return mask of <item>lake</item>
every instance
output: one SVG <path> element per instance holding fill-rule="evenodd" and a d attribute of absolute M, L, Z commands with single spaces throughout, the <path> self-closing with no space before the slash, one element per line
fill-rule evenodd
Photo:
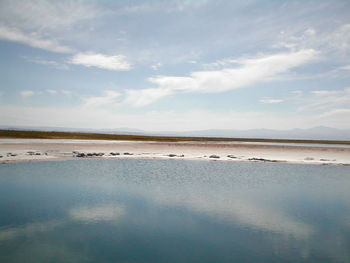
<path fill-rule="evenodd" d="M 110 160 L 96 159 L 79 160 L 23 162 L 0 165 L 0 262 L 158 262 L 350 262 L 350 166 L 305 165 L 278 163 L 124 159 Z"/>

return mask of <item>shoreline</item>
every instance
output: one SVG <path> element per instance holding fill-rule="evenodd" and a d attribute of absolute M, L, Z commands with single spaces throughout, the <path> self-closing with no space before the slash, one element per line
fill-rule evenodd
<path fill-rule="evenodd" d="M 38 139 L 8 139 L 10 140 L 2 139 L 0 142 L 0 163 L 9 163 L 25 161 L 51 161 L 73 159 L 104 158 L 105 159 L 131 159 L 135 158 L 140 159 L 164 159 L 187 160 L 220 161 L 229 161 L 236 162 L 240 161 L 263 162 L 278 162 L 302 164 L 335 165 L 350 165 L 350 148 L 344 148 L 332 147 L 284 145 L 254 144 L 215 143 L 209 142 L 204 143 L 192 142 L 156 142 L 134 141 L 97 142 L 87 140 L 78 142 L 74 140 L 62 140 L 62 141 L 46 139 L 45 141 Z"/>

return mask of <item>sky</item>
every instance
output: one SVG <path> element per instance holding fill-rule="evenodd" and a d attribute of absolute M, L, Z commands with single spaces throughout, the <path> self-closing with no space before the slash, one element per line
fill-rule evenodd
<path fill-rule="evenodd" d="M 129 128 L 151 131 L 180 131 L 214 129 L 251 129 L 262 128 L 277 129 L 310 128 L 318 125 L 350 130 L 350 1 L 273 1 L 240 1 L 200 0 L 134 1 L 90 0 L 82 1 L 64 0 L 56 1 L 34 0 L 0 0 L 0 125 L 17 126 L 39 126 L 105 129 Z"/>

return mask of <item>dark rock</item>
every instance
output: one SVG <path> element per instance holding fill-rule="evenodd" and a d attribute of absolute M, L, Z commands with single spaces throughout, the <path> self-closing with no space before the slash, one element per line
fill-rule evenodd
<path fill-rule="evenodd" d="M 76 157 L 85 157 L 86 156 L 85 153 L 78 153 L 77 152 Z"/>
<path fill-rule="evenodd" d="M 236 156 L 232 155 L 228 155 L 226 156 L 233 159 L 238 158 Z"/>
<path fill-rule="evenodd" d="M 134 155 L 131 153 L 125 152 L 124 155 Z"/>
<path fill-rule="evenodd" d="M 167 156 L 172 157 L 176 157 L 178 155 L 174 154 L 170 154 Z"/>
<path fill-rule="evenodd" d="M 248 158 L 248 160 L 253 161 L 269 161 L 269 160 L 262 158 Z"/>
<path fill-rule="evenodd" d="M 119 155 L 121 154 L 117 152 L 111 152 L 110 155 L 114 156 Z"/>
<path fill-rule="evenodd" d="M 213 158 L 217 159 L 221 157 L 217 155 L 210 155 L 209 158 Z"/>

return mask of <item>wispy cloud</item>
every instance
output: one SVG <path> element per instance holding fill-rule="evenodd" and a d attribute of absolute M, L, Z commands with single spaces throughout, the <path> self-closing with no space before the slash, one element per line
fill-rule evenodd
<path fill-rule="evenodd" d="M 92 96 L 85 98 L 83 98 L 83 106 L 86 107 L 92 107 L 107 106 L 112 103 L 115 103 L 117 98 L 120 96 L 120 93 L 110 90 L 106 90 L 102 96 Z"/>
<path fill-rule="evenodd" d="M 58 1 L 40 0 L 29 0 L 25 1 L 15 0 L 4 0 L 0 2 L 0 39 L 19 43 L 53 52 L 64 53 L 71 53 L 76 50 L 69 46 L 61 44 L 60 42 L 68 40 L 71 33 L 75 31 L 80 22 L 83 22 L 96 16 L 97 7 L 94 4 L 81 1 L 67 0 Z"/>
<path fill-rule="evenodd" d="M 51 95 L 57 94 L 57 90 L 47 89 L 46 92 L 48 92 L 49 94 L 53 94 Z"/>
<path fill-rule="evenodd" d="M 307 98 L 307 103 L 303 106 L 299 108 L 300 111 L 311 110 L 323 110 L 323 111 L 328 109 L 342 107 L 350 105 L 350 88 L 346 88 L 342 90 L 316 90 L 311 92 L 312 96 L 311 98 Z"/>
<path fill-rule="evenodd" d="M 212 110 L 176 110 L 160 111 L 122 112 L 117 113 L 106 107 L 88 107 L 80 104 L 80 106 L 64 107 L 34 107 L 16 106 L 0 106 L 0 118 L 2 122 L 7 125 L 13 125 L 23 126 L 27 125 L 62 127 L 74 127 L 89 128 L 93 127 L 108 128 L 122 127 L 137 128 L 141 127 L 145 130 L 162 131 L 176 131 L 203 130 L 215 128 L 216 129 L 244 129 L 260 128 L 279 129 L 286 129 L 298 127 L 309 127 L 321 125 L 325 123 L 317 120 L 312 116 L 306 114 L 293 116 L 286 118 L 286 116 L 278 113 L 250 112 L 227 110 L 218 111 Z M 346 128 L 350 128 L 350 124 L 346 123 L 340 123 Z"/>
<path fill-rule="evenodd" d="M 312 91 L 311 93 L 317 96 L 323 96 L 338 95 L 344 92 L 341 90 L 314 90 L 316 91 Z"/>
<path fill-rule="evenodd" d="M 36 64 L 45 65 L 61 70 L 67 70 L 70 68 L 66 64 L 51 60 L 44 59 L 39 57 L 29 57 L 23 56 L 23 58 L 29 62 L 36 63 Z"/>
<path fill-rule="evenodd" d="M 337 115 L 346 115 L 344 116 L 349 117 L 350 115 L 350 108 L 343 108 L 339 109 L 333 109 L 324 113 L 320 115 L 321 118 L 330 117 Z"/>
<path fill-rule="evenodd" d="M 97 53 L 89 52 L 87 53 L 79 53 L 73 56 L 68 62 L 68 63 L 85 66 L 86 67 L 94 67 L 111 70 L 130 70 L 132 66 L 126 56 L 122 55 L 110 55 L 112 56 Z"/>
<path fill-rule="evenodd" d="M 61 89 L 60 90 L 52 89 L 47 89 L 44 91 L 48 94 L 53 95 L 57 95 L 61 94 L 66 95 L 71 95 L 73 91 Z M 39 91 L 35 92 L 31 90 L 23 90 L 21 91 L 20 92 L 20 96 L 23 98 L 32 97 L 30 96 L 37 95 L 42 95 L 46 94 L 42 91 Z"/>
<path fill-rule="evenodd" d="M 281 41 L 275 45 L 277 47 L 284 47 L 293 50 L 297 48 L 308 48 L 312 47 L 317 49 L 322 50 L 323 54 L 338 53 L 338 55 L 343 56 L 350 48 L 350 23 L 344 23 L 332 28 L 330 32 L 326 29 L 322 31 L 321 27 L 319 31 L 314 28 L 307 28 L 300 31 L 291 33 L 283 32 L 280 35 Z"/>
<path fill-rule="evenodd" d="M 283 99 L 279 99 L 267 98 L 263 98 L 259 100 L 261 103 L 266 104 L 273 104 L 280 103 L 284 101 Z"/>
<path fill-rule="evenodd" d="M 159 99 L 174 93 L 174 91 L 170 89 L 162 88 L 147 88 L 149 89 L 133 90 L 126 90 L 125 98 L 124 100 L 124 104 L 131 105 L 136 107 L 140 107 L 148 105 L 158 100 Z"/>
<path fill-rule="evenodd" d="M 303 91 L 299 90 L 295 90 L 291 92 L 293 94 L 298 97 L 302 96 L 304 94 Z"/>
<path fill-rule="evenodd" d="M 48 89 L 45 91 L 51 95 L 61 94 L 66 95 L 71 95 L 72 93 L 71 91 L 62 89 L 58 90 L 52 89 Z"/>
<path fill-rule="evenodd" d="M 47 32 L 50 31 L 65 28 L 69 28 L 81 21 L 95 17 L 97 9 L 95 5 L 90 1 L 60 0 L 62 1 L 38 0 L 28 0 L 24 1 L 18 0 L 2 0 L 0 3 L 0 15 L 3 21 L 8 24 L 14 25 L 19 28 L 29 30 L 43 30 Z"/>
<path fill-rule="evenodd" d="M 225 68 L 218 70 L 192 72 L 189 76 L 160 76 L 148 78 L 150 82 L 157 85 L 159 87 L 139 90 L 128 91 L 127 102 L 135 102 L 132 106 L 143 106 L 153 102 L 163 97 L 176 92 L 195 92 L 212 93 L 223 92 L 249 86 L 256 83 L 268 80 L 270 78 L 311 61 L 317 57 L 317 52 L 311 49 L 307 49 L 294 52 L 282 53 L 260 56 L 253 58 L 241 58 L 234 61 L 240 66 L 231 68 Z"/>
<path fill-rule="evenodd" d="M 162 65 L 159 61 L 158 63 L 156 63 L 152 65 L 151 66 L 152 69 L 154 70 L 158 70 Z"/>
<path fill-rule="evenodd" d="M 20 91 L 20 93 L 21 97 L 26 98 L 34 95 L 35 94 L 34 91 L 30 90 L 24 90 Z"/>
<path fill-rule="evenodd" d="M 346 65 L 339 68 L 341 70 L 350 70 L 350 65 Z"/>
<path fill-rule="evenodd" d="M 72 93 L 73 92 L 69 90 L 65 90 L 63 89 L 61 90 L 62 94 L 67 95 L 71 95 Z"/>
<path fill-rule="evenodd" d="M 63 53 L 69 53 L 74 51 L 70 48 L 70 47 L 59 44 L 57 41 L 43 38 L 39 33 L 26 33 L 19 30 L 19 29 L 7 27 L 2 25 L 0 25 L 0 39 L 17 42 L 28 45 L 33 47 L 42 49 L 54 52 Z"/>

